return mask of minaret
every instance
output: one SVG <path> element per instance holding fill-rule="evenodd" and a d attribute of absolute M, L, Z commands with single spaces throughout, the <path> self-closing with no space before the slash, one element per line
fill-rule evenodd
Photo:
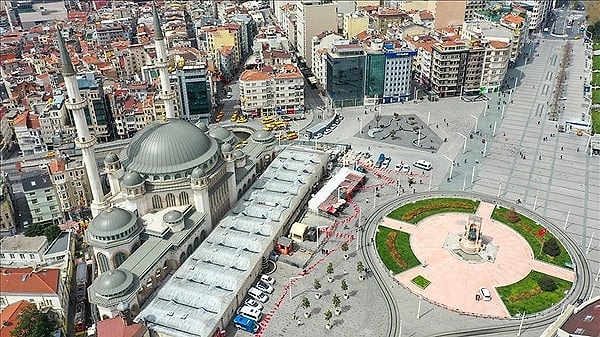
<path fill-rule="evenodd" d="M 81 150 L 93 198 L 91 206 L 92 215 L 95 217 L 100 211 L 106 208 L 106 205 L 100 181 L 100 177 L 94 151 L 94 146 L 96 142 L 95 136 L 90 134 L 87 125 L 84 114 L 84 108 L 87 104 L 86 99 L 81 96 L 76 78 L 76 74 L 69 55 L 60 29 L 57 32 L 58 42 L 62 64 L 62 74 L 64 78 L 68 95 L 68 99 L 65 103 L 67 108 L 72 114 L 77 133 L 76 144 Z"/>
<path fill-rule="evenodd" d="M 167 53 L 166 42 L 162 30 L 156 7 L 156 5 L 153 5 L 154 29 L 154 35 L 156 54 L 157 61 L 155 63 L 159 70 L 161 85 L 161 92 L 160 97 L 164 102 L 166 115 L 166 119 L 175 118 L 175 109 L 174 105 L 175 93 L 171 89 L 169 78 Z"/>

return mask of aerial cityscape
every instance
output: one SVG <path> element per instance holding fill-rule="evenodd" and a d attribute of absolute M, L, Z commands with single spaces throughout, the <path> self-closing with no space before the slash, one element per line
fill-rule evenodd
<path fill-rule="evenodd" d="M 185 0 L 1 0 L 0 15 L 0 337 L 74 337 L 379 336 L 489 336 L 600 337 L 600 38 L 600 2 L 571 0 Z"/>

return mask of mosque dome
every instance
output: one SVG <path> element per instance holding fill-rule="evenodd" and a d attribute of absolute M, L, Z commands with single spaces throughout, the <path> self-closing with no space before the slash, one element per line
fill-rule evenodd
<path fill-rule="evenodd" d="M 104 162 L 104 164 L 111 164 L 115 163 L 119 161 L 119 159 L 117 155 L 111 152 L 105 157 Z"/>
<path fill-rule="evenodd" d="M 163 215 L 163 221 L 169 224 L 173 224 L 178 223 L 183 219 L 183 214 L 180 212 L 176 210 L 170 210 L 170 211 Z"/>
<path fill-rule="evenodd" d="M 264 130 L 260 130 L 258 131 L 257 131 L 251 135 L 251 139 L 257 142 L 267 142 L 273 139 L 274 138 L 272 134 L 269 132 Z"/>
<path fill-rule="evenodd" d="M 205 176 L 205 172 L 204 171 L 201 167 L 196 167 L 192 172 L 191 177 L 196 179 L 201 178 Z"/>
<path fill-rule="evenodd" d="M 111 207 L 101 212 L 95 217 L 92 220 L 88 229 L 90 235 L 95 238 L 102 238 L 116 236 L 126 231 L 135 224 L 136 220 L 135 216 L 129 211 L 116 207 Z"/>
<path fill-rule="evenodd" d="M 209 132 L 208 132 L 210 136 L 221 141 L 222 142 L 227 142 L 228 139 L 232 137 L 232 133 L 228 130 L 220 126 L 216 125 L 217 126 L 212 126 L 209 128 Z"/>
<path fill-rule="evenodd" d="M 232 144 L 226 143 L 225 143 L 221 146 L 221 150 L 223 153 L 227 153 L 232 151 L 233 149 L 231 145 Z"/>
<path fill-rule="evenodd" d="M 121 163 L 126 171 L 136 171 L 143 175 L 155 175 L 168 174 L 188 171 L 206 162 L 215 155 L 217 148 L 216 142 L 205 134 L 195 125 L 186 121 L 178 119 L 170 119 L 166 121 L 155 121 L 138 132 L 132 139 L 129 145 L 120 153 Z"/>
<path fill-rule="evenodd" d="M 128 172 L 123 175 L 122 179 L 122 183 L 127 187 L 133 187 L 138 185 L 144 182 L 144 180 L 140 175 L 139 173 L 135 172 Z"/>

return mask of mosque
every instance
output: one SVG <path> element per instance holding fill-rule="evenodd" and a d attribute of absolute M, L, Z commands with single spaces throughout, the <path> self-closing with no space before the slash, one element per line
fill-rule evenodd
<path fill-rule="evenodd" d="M 174 95 L 168 81 L 167 51 L 158 16 L 154 8 L 154 36 L 161 87 L 160 98 L 164 100 L 166 116 L 139 131 L 121 153 L 109 153 L 104 160 L 104 169 L 108 177 L 111 192 L 104 196 L 94 152 L 95 136 L 89 133 L 84 115 L 85 100 L 79 92 L 75 72 L 60 31 L 57 36 L 61 55 L 63 76 L 68 94 L 67 109 L 72 113 L 77 132 L 76 144 L 81 150 L 93 197 L 91 206 L 93 218 L 85 234 L 98 276 L 88 289 L 88 298 L 102 319 L 123 315 L 142 323 L 164 336 L 210 336 L 226 325 L 239 302 L 260 271 L 278 238 L 282 235 L 310 197 L 312 188 L 321 180 L 326 170 L 328 154 L 316 150 L 291 147 L 281 150 L 272 134 L 262 130 L 251 133 L 245 147 L 233 150 L 240 140 L 232 131 L 216 125 L 195 124 L 175 118 Z M 173 321 L 173 312 L 189 312 L 189 320 L 182 325 L 182 315 Z"/>

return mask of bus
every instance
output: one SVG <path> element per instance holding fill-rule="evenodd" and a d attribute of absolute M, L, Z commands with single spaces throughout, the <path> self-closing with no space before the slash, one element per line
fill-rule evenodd
<path fill-rule="evenodd" d="M 234 324 L 236 328 L 252 333 L 256 333 L 258 331 L 259 327 L 257 323 L 253 320 L 247 317 L 240 315 L 236 315 L 234 319 Z"/>

